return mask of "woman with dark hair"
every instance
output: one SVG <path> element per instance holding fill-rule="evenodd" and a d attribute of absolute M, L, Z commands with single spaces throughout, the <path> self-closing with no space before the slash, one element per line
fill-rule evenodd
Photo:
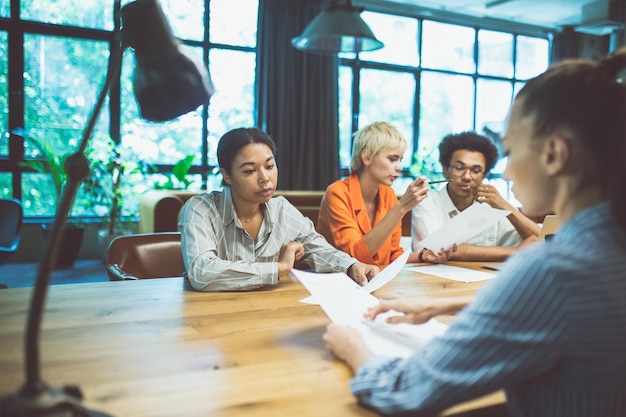
<path fill-rule="evenodd" d="M 287 275 L 296 262 L 303 262 L 316 272 L 345 272 L 358 283 L 365 283 L 379 271 L 376 266 L 363 264 L 331 246 L 322 236 L 315 232 L 312 222 L 303 215 L 283 197 L 272 198 L 277 185 L 278 171 L 274 160 L 275 144 L 265 132 L 256 128 L 239 128 L 227 132 L 219 141 L 217 150 L 218 161 L 223 178 L 224 189 L 192 197 L 182 209 L 180 224 L 183 258 L 186 270 L 186 276 L 194 289 L 201 291 L 245 291 L 278 284 L 279 277 Z"/>
<path fill-rule="evenodd" d="M 468 131 L 445 136 L 439 145 L 439 157 L 444 176 L 451 181 L 439 189 L 429 192 L 429 196 L 419 205 L 412 209 L 412 251 L 419 253 L 420 262 L 442 263 L 448 260 L 467 261 L 503 261 L 511 254 L 520 248 L 537 241 L 539 226 L 514 207 L 500 195 L 496 188 L 483 182 L 498 160 L 498 149 L 487 137 Z M 421 247 L 419 242 L 434 232 L 453 217 L 475 204 L 487 204 L 495 208 L 510 211 L 509 215 L 475 235 L 467 241 L 457 245 L 456 250 L 437 252 Z"/>
<path fill-rule="evenodd" d="M 461 310 L 448 330 L 406 359 L 376 356 L 367 349 L 360 334 L 352 328 L 330 324 L 324 337 L 327 346 L 357 372 L 351 386 L 360 403 L 386 414 L 432 415 L 460 402 L 500 389 L 505 389 L 511 416 L 604 416 L 626 416 L 626 302 L 626 186 L 624 180 L 626 161 L 626 86 L 616 81 L 619 70 L 626 68 L 626 48 L 622 48 L 611 57 L 599 62 L 578 60 L 562 61 L 525 84 L 516 97 L 509 114 L 506 134 L 503 143 L 509 160 L 504 175 L 513 181 L 513 191 L 527 214 L 536 216 L 555 211 L 565 222 L 550 242 L 531 245 L 513 254 L 505 263 L 497 278 L 484 285 L 470 304 L 456 306 Z M 384 300 L 367 312 L 369 319 L 392 309 L 406 314 L 389 320 L 417 323 L 429 318 L 419 300 L 405 299 Z"/>

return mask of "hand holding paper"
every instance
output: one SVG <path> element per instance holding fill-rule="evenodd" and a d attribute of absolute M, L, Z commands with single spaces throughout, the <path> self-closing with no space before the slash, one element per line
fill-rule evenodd
<path fill-rule="evenodd" d="M 405 252 L 393 262 L 376 275 L 372 280 L 362 287 L 366 292 L 371 293 L 385 285 L 397 276 L 408 260 L 409 252 Z M 319 304 L 313 295 L 299 301 L 304 303 Z M 302 275 L 302 271 L 293 270 L 290 274 L 292 277 L 297 279 Z M 338 275 L 346 275 L 339 273 L 334 274 L 322 274 L 325 275 L 330 275 L 334 277 Z M 326 284 L 331 286 L 334 284 L 330 283 Z M 317 276 L 321 274 L 313 274 Z"/>
<path fill-rule="evenodd" d="M 448 326 L 434 320 L 420 325 L 411 325 L 406 323 L 390 324 L 385 321 L 388 316 L 402 314 L 395 311 L 389 311 L 379 315 L 375 320 L 366 320 L 364 316 L 368 308 L 377 304 L 379 300 L 368 292 L 367 287 L 361 287 L 343 273 L 321 274 L 296 270 L 292 270 L 291 275 L 305 286 L 315 300 L 334 323 L 352 327 L 356 329 L 362 334 L 369 349 L 377 354 L 406 357 L 412 354 L 414 350 L 436 335 L 443 333 Z M 394 278 L 406 262 L 407 255 L 403 260 L 399 258 L 399 262 L 379 281 L 371 281 L 371 290 L 379 288 Z"/>
<path fill-rule="evenodd" d="M 455 244 L 460 244 L 465 242 L 488 227 L 494 224 L 512 212 L 505 210 L 496 209 L 486 204 L 473 204 L 445 223 L 433 233 L 417 243 L 421 246 L 431 250 L 437 252 L 442 248 L 447 249 L 451 247 Z"/>

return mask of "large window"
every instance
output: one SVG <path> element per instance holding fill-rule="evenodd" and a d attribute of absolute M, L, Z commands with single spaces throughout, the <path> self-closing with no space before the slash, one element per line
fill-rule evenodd
<path fill-rule="evenodd" d="M 364 11 L 362 17 L 385 44 L 383 49 L 354 56 L 345 53 L 340 62 L 340 163 L 345 175 L 349 166 L 352 133 L 360 127 L 377 120 L 391 121 L 405 136 L 410 147 L 403 161 L 408 181 L 411 174 L 422 173 L 437 176 L 439 170 L 437 144 L 447 134 L 470 130 L 482 131 L 484 127 L 501 134 L 504 119 L 514 95 L 526 80 L 545 70 L 548 64 L 549 44 L 547 37 L 531 36 L 499 30 L 439 22 L 416 17 L 398 16 Z M 497 179 L 505 164 L 500 163 L 494 171 L 492 180 L 508 196 L 507 184 Z M 397 181 L 398 190 L 404 190 L 407 181 Z"/>
<path fill-rule="evenodd" d="M 61 158 L 75 151 L 105 78 L 116 26 L 113 16 L 119 15 L 115 8 L 130 3 L 97 0 L 71 1 L 21 0 L 19 16 L 10 16 L 9 1 L 0 2 L 0 109 L 3 115 L 0 121 L 0 196 L 16 196 L 24 201 L 25 216 L 53 216 L 55 211 L 56 191 L 49 177 L 24 164 L 24 160 L 40 160 L 43 155 L 36 143 L 47 143 L 49 151 Z M 142 192 L 164 183 L 176 163 L 188 157 L 194 157 L 187 179 L 191 181 L 190 189 L 213 188 L 219 184 L 215 171 L 217 140 L 225 131 L 234 127 L 254 125 L 255 106 L 254 97 L 258 0 L 161 0 L 160 4 L 174 35 L 180 40 L 186 53 L 209 66 L 216 90 L 209 104 L 169 122 L 153 123 L 141 119 L 132 89 L 134 58 L 132 50 L 125 51 L 120 79 L 120 94 L 112 94 L 100 113 L 90 144 L 91 157 L 105 155 L 111 141 L 118 144 L 118 151 L 142 168 L 141 175 L 128 175 L 124 178 L 126 215 L 136 215 L 138 199 Z M 80 190 L 72 212 L 73 216 L 101 216 L 106 215 L 85 190 Z M 23 100 L 9 98 L 8 90 L 23 92 Z"/>
<path fill-rule="evenodd" d="M 512 98 L 526 80 L 544 70 L 548 64 L 549 44 L 547 37 L 525 32 L 437 21 L 420 17 L 367 11 L 361 14 L 385 45 L 381 50 L 339 57 L 339 153 L 341 166 L 346 174 L 350 159 L 353 133 L 360 127 L 378 120 L 391 121 L 410 142 L 403 160 L 407 179 L 414 170 L 432 173 L 439 170 L 436 146 L 445 134 L 470 129 L 480 131 L 485 127 L 499 133 Z M 65 156 L 75 150 L 104 79 L 117 25 L 113 17 L 119 15 L 118 2 L 95 0 L 71 1 L 19 0 L 19 16 L 11 16 L 10 1 L 0 1 L 0 127 L 0 196 L 16 196 L 24 201 L 26 217 L 54 215 L 55 192 L 48 177 L 23 164 L 24 160 L 41 158 L 41 154 L 24 136 L 37 138 L 48 143 L 55 152 Z M 235 127 L 256 125 L 255 85 L 258 0 L 161 0 L 160 4 L 176 37 L 180 39 L 186 52 L 209 67 L 216 91 L 209 104 L 170 122 L 152 123 L 141 120 L 132 89 L 133 52 L 129 50 L 124 54 L 118 94 L 111 94 L 100 115 L 92 139 L 93 150 L 106 149 L 112 140 L 122 153 L 142 167 L 141 174 L 125 177 L 127 216 L 136 214 L 137 200 L 144 190 L 162 185 L 177 163 L 188 158 L 194 158 L 188 177 L 191 190 L 219 188 L 216 154 L 217 141 L 224 132 Z M 80 191 L 72 216 L 104 215 L 103 210 L 96 210 L 90 196 Z M 121 0 L 121 7 L 131 1 Z"/>

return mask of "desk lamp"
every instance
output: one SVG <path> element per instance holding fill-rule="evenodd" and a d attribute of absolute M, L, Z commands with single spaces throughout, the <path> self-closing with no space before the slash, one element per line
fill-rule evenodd
<path fill-rule="evenodd" d="M 0 396 L 0 417 L 71 416 L 107 416 L 107 414 L 85 408 L 81 403 L 82 395 L 78 386 L 67 386 L 59 389 L 48 385 L 40 377 L 39 338 L 40 328 L 46 296 L 52 270 L 57 257 L 59 245 L 76 192 L 89 171 L 89 163 L 85 155 L 85 150 L 112 81 L 120 75 L 123 53 L 127 47 L 134 48 L 136 63 L 133 79 L 133 87 L 142 117 L 150 121 L 168 121 L 195 109 L 200 105 L 208 102 L 213 92 L 213 86 L 207 69 L 182 51 L 178 40 L 173 37 L 168 24 L 157 0 L 138 0 L 121 7 L 121 48 L 115 48 L 109 59 L 107 75 L 83 135 L 77 151 L 67 158 L 64 167 L 68 177 L 39 269 L 30 307 L 25 340 L 25 370 L 26 382 L 17 392 Z"/>

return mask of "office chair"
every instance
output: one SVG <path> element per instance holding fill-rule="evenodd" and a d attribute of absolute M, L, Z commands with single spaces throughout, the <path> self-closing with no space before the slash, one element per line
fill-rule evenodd
<path fill-rule="evenodd" d="M 0 201 L 0 265 L 3 265 L 18 248 L 23 217 L 23 209 L 20 201 L 12 198 L 2 198 Z"/>
<path fill-rule="evenodd" d="M 556 233 L 560 227 L 562 222 L 558 215 L 547 215 L 544 219 L 540 232 L 538 239 L 538 241 L 549 241 Z"/>
<path fill-rule="evenodd" d="M 23 207 L 19 200 L 11 198 L 2 198 L 0 201 L 0 266 L 3 265 L 18 248 L 23 217 Z M 6 284 L 0 283 L 0 289 L 7 288 Z"/>
<path fill-rule="evenodd" d="M 185 270 L 182 258 L 180 232 L 162 232 L 119 236 L 111 241 L 108 251 L 107 260 L 107 273 L 111 281 L 151 278 L 181 277 Z"/>

